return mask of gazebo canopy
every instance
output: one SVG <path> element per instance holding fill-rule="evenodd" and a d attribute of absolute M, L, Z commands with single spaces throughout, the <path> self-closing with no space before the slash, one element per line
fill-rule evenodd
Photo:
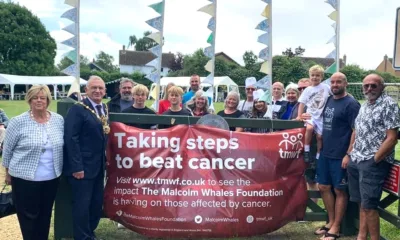
<path fill-rule="evenodd" d="M 14 99 L 14 86 L 17 85 L 33 85 L 40 84 L 49 85 L 53 85 L 55 90 L 57 85 L 71 85 L 75 79 L 74 77 L 70 76 L 22 76 L 16 75 L 0 74 L 0 84 L 9 84 L 11 88 L 11 99 Z M 82 85 L 86 85 L 87 81 L 81 78 L 80 80 L 80 84 Z M 56 93 L 58 91 L 55 91 L 54 96 L 55 100 L 57 98 Z"/>

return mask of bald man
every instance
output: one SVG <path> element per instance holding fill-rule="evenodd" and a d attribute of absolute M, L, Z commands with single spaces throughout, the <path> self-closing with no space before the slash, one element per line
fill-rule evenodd
<path fill-rule="evenodd" d="M 359 102 L 346 93 L 347 79 L 343 73 L 338 72 L 332 75 L 330 87 L 333 95 L 328 98 L 324 109 L 322 113 L 322 143 L 323 147 L 320 157 L 317 161 L 316 180 L 326 209 L 328 213 L 329 220 L 327 224 L 315 231 L 315 235 L 324 235 L 324 239 L 328 240 L 338 238 L 339 236 L 341 222 L 347 206 L 348 197 L 346 192 L 347 186 L 346 168 L 350 158 L 347 154 L 351 149 L 350 144 L 354 123 L 360 108 Z M 336 199 L 332 192 L 332 187 L 336 195 Z M 304 114 L 309 116 L 311 119 L 311 115 Z"/>
<path fill-rule="evenodd" d="M 358 240 L 366 240 L 369 232 L 371 240 L 376 240 L 380 239 L 380 234 L 378 206 L 381 197 L 384 180 L 389 172 L 390 164 L 394 162 L 394 149 L 397 143 L 397 136 L 400 125 L 400 112 L 398 104 L 390 97 L 384 93 L 384 82 L 383 78 L 375 74 L 370 74 L 363 79 L 363 92 L 366 100 L 362 105 L 355 122 L 355 131 L 353 132 L 351 146 L 350 160 L 348 165 L 349 191 L 351 201 L 359 203 L 360 207 L 360 222 Z"/>

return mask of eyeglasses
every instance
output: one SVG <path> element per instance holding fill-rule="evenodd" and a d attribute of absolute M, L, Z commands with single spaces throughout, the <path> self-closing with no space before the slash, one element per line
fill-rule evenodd
<path fill-rule="evenodd" d="M 299 86 L 298 91 L 303 91 L 306 87 L 300 87 Z"/>
<path fill-rule="evenodd" d="M 368 88 L 375 89 L 379 86 L 376 84 L 364 84 L 363 87 L 365 90 L 370 89 Z"/>
<path fill-rule="evenodd" d="M 255 91 L 255 88 L 246 88 L 246 91 Z"/>

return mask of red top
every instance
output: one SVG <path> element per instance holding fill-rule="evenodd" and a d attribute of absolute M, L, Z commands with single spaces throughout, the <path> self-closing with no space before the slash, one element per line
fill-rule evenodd
<path fill-rule="evenodd" d="M 158 114 L 161 114 L 168 110 L 171 105 L 169 101 L 164 99 L 159 101 Z"/>

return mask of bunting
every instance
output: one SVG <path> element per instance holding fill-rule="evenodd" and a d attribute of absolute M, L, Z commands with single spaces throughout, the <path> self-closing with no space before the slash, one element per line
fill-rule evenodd
<path fill-rule="evenodd" d="M 264 90 L 264 93 L 261 99 L 268 103 L 272 103 L 272 90 L 271 92 L 272 86 L 272 0 L 260 0 L 267 4 L 261 13 L 261 16 L 266 18 L 260 22 L 256 27 L 256 29 L 265 32 L 258 37 L 257 41 L 262 44 L 267 46 L 259 52 L 258 58 L 265 60 L 261 65 L 260 72 L 265 73 L 266 76 L 259 80 L 256 84 L 257 87 Z"/>
<path fill-rule="evenodd" d="M 335 33 L 335 35 L 331 37 L 327 43 L 328 44 L 333 43 L 335 47 L 335 49 L 328 54 L 326 58 L 331 58 L 335 59 L 334 63 L 324 71 L 327 73 L 334 73 L 338 71 L 339 71 L 339 64 L 337 64 L 339 61 L 339 29 L 340 23 L 339 25 L 340 19 L 340 0 L 326 0 L 325 2 L 329 4 L 330 6 L 334 8 L 334 11 L 328 15 L 329 18 L 335 22 L 331 25 L 334 29 Z"/>
<path fill-rule="evenodd" d="M 65 0 L 64 3 L 72 7 L 72 8 L 63 13 L 61 17 L 69 20 L 73 22 L 73 23 L 69 25 L 62 29 L 63 30 L 73 35 L 74 36 L 61 42 L 61 43 L 69 47 L 73 48 L 72 50 L 64 54 L 63 56 L 71 60 L 74 63 L 62 71 L 61 72 L 67 75 L 75 77 L 75 79 L 71 86 L 69 90 L 68 95 L 69 96 L 73 93 L 77 92 L 80 100 L 80 68 L 79 47 L 80 43 L 79 38 L 79 24 L 80 0 Z"/>
<path fill-rule="evenodd" d="M 211 45 L 204 49 L 204 54 L 210 59 L 204 67 L 206 71 L 210 73 L 202 82 L 202 83 L 206 83 L 211 85 L 212 87 L 209 88 L 209 91 L 213 91 L 214 87 L 215 60 L 215 53 L 216 31 L 216 26 L 217 20 L 216 16 L 217 6 L 217 0 L 209 0 L 211 3 L 199 9 L 198 11 L 201 12 L 205 13 L 211 16 L 211 17 L 208 23 L 207 27 L 211 32 L 208 37 L 206 42 Z"/>
<path fill-rule="evenodd" d="M 156 58 L 145 65 L 154 67 L 154 71 L 147 75 L 146 76 L 149 80 L 157 84 L 157 89 L 159 89 L 159 83 L 161 75 L 162 55 L 163 38 L 164 20 L 165 4 L 165 0 L 149 5 L 149 7 L 153 9 L 156 13 L 160 14 L 160 16 L 151 19 L 146 21 L 148 25 L 158 30 L 158 32 L 152 33 L 146 37 L 152 39 L 159 44 L 149 49 L 149 50 Z M 158 96 L 155 100 L 158 101 Z M 156 104 L 157 109 L 159 104 Z"/>

